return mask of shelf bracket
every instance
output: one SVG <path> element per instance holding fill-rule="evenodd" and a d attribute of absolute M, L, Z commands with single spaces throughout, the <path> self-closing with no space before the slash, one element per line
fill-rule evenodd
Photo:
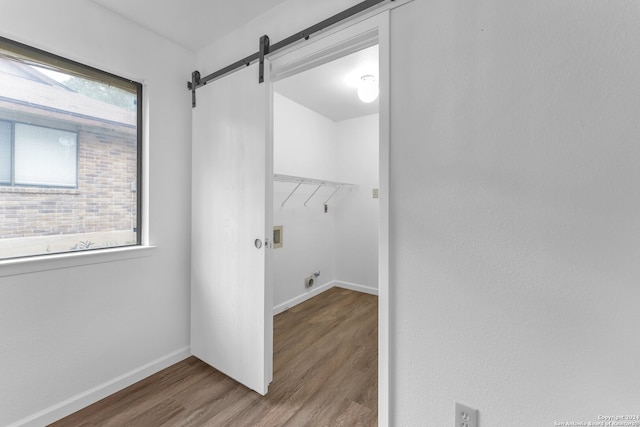
<path fill-rule="evenodd" d="M 343 186 L 339 184 L 329 197 L 324 203 L 325 204 L 327 204 L 339 190 Z"/>
<path fill-rule="evenodd" d="M 314 195 L 318 192 L 320 188 L 324 186 L 324 183 L 322 183 L 317 186 L 317 187 L 307 199 L 304 203 L 305 208 L 306 207 L 308 202 L 312 199 Z"/>
<path fill-rule="evenodd" d="M 304 180 L 301 180 L 296 186 L 285 199 L 282 203 L 281 206 L 281 207 L 285 207 L 284 206 L 289 199 L 302 184 L 303 184 Z"/>

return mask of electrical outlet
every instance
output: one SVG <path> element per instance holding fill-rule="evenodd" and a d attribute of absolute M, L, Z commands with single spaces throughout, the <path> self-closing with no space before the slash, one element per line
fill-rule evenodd
<path fill-rule="evenodd" d="M 378 188 L 374 188 L 372 192 L 373 199 L 374 198 L 379 198 L 379 190 Z"/>
<path fill-rule="evenodd" d="M 456 412 L 455 415 L 455 427 L 478 427 L 478 410 L 469 407 L 456 402 L 455 407 Z"/>

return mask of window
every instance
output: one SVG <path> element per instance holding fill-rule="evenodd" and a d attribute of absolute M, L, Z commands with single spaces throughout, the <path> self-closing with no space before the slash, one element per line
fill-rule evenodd
<path fill-rule="evenodd" d="M 9 183 L 11 182 L 12 148 L 12 130 L 11 123 L 0 121 L 0 185 Z"/>
<path fill-rule="evenodd" d="M 5 184 L 62 187 L 77 187 L 77 133 L 19 123 L 0 122 L 0 135 L 2 147 L 0 151 L 2 155 L 3 164 L 0 168 L 0 182 Z"/>
<path fill-rule="evenodd" d="M 141 157 L 141 102 L 142 88 L 140 84 L 0 37 L 0 259 L 12 258 L 123 246 L 140 245 Z"/>

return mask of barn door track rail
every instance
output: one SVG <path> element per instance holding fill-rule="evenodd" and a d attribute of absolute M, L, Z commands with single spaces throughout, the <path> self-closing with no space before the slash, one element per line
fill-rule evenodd
<path fill-rule="evenodd" d="M 365 0 L 302 31 L 296 33 L 275 44 L 270 45 L 270 41 L 267 35 L 260 37 L 259 44 L 259 49 L 256 53 L 235 62 L 219 70 L 204 77 L 203 78 L 198 70 L 192 72 L 191 81 L 187 82 L 187 87 L 192 93 L 192 107 L 196 108 L 196 90 L 201 87 L 230 73 L 259 61 L 259 74 L 258 79 L 259 83 L 264 83 L 264 59 L 265 55 L 275 52 L 300 40 L 308 40 L 312 35 L 365 11 L 379 4 L 396 0 Z"/>

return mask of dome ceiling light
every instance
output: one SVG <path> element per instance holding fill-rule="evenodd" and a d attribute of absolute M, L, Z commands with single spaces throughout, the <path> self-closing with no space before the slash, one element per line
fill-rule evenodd
<path fill-rule="evenodd" d="M 368 74 L 363 76 L 362 76 L 358 86 L 357 93 L 360 100 L 365 103 L 370 103 L 376 100 L 378 96 L 379 92 L 378 84 L 377 79 L 372 75 Z"/>

